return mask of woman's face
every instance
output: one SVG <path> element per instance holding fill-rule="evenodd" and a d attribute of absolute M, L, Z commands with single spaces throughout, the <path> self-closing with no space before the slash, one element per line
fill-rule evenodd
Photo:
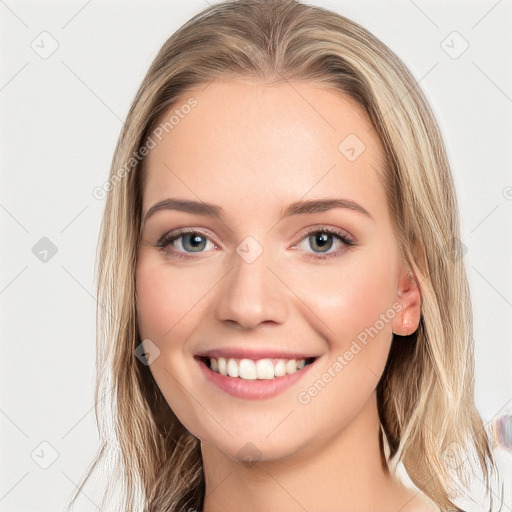
<path fill-rule="evenodd" d="M 370 405 L 375 410 L 375 389 L 386 362 L 393 331 L 399 334 L 408 321 L 414 332 L 418 319 L 418 297 L 410 290 L 402 268 L 383 185 L 376 169 L 383 151 L 363 108 L 344 94 L 302 81 L 271 86 L 251 81 L 218 80 L 191 90 L 161 118 L 164 124 L 153 133 L 147 160 L 148 173 L 143 192 L 143 230 L 136 271 L 138 320 L 144 347 L 154 358 L 149 367 L 169 405 L 186 428 L 205 443 L 237 459 L 274 459 L 315 448 L 317 443 L 333 440 Z M 219 371 L 211 370 L 200 356 L 212 356 Z M 314 362 L 301 368 L 301 359 L 314 358 Z M 160 201 L 169 201 L 149 212 Z"/>

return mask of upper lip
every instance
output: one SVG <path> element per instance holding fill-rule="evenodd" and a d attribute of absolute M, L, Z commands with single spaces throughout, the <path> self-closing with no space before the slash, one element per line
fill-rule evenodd
<path fill-rule="evenodd" d="M 222 358 L 245 359 L 251 359 L 256 360 L 269 358 L 292 359 L 305 359 L 314 358 L 318 357 L 310 353 L 302 352 L 287 352 L 282 349 L 274 348 L 262 349 L 264 348 L 238 347 L 227 347 L 225 348 L 212 349 L 196 354 L 200 357 L 215 358 L 224 357 Z"/>

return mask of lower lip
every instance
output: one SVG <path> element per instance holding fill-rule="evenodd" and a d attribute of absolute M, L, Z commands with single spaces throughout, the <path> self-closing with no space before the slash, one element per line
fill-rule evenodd
<path fill-rule="evenodd" d="M 277 377 L 273 379 L 264 379 L 248 380 L 226 376 L 209 369 L 205 363 L 199 359 L 195 358 L 207 380 L 223 391 L 235 397 L 246 399 L 254 400 L 270 398 L 275 396 L 289 388 L 307 374 L 316 361 L 291 374 L 281 377 Z"/>

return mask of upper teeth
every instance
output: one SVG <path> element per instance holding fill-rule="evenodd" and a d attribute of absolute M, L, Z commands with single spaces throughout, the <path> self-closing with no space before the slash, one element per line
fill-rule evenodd
<path fill-rule="evenodd" d="M 220 358 L 210 358 L 210 368 L 214 371 L 223 375 L 234 377 L 239 377 L 246 380 L 265 379 L 272 379 L 276 377 L 281 377 L 287 374 L 292 374 L 305 366 L 305 359 L 298 360 L 292 359 L 261 359 L 256 361 L 249 359 L 239 359 L 219 357 Z"/>

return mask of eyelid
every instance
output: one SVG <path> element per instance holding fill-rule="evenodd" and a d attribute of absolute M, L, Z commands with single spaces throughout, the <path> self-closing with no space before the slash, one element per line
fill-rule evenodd
<path fill-rule="evenodd" d="M 355 244 L 357 242 L 354 238 L 347 230 L 326 224 L 316 224 L 303 228 L 298 236 L 296 243 L 301 241 L 305 237 L 313 233 L 320 232 L 325 232 L 333 234 L 341 237 L 346 239 L 351 242 Z"/>
<path fill-rule="evenodd" d="M 326 260 L 332 257 L 340 256 L 351 246 L 358 245 L 352 236 L 344 229 L 324 224 L 316 224 L 303 229 L 290 248 L 293 249 L 298 249 L 297 245 L 307 237 L 314 233 L 328 233 L 339 239 L 346 247 L 343 251 L 328 253 L 314 253 L 305 252 L 305 258 L 318 261 Z M 204 228 L 196 228 L 192 226 L 188 226 L 170 230 L 161 236 L 155 245 L 160 248 L 162 252 L 170 257 L 174 257 L 191 260 L 199 258 L 193 254 L 174 250 L 170 251 L 167 248 L 174 243 L 174 241 L 184 235 L 197 234 L 204 237 L 214 244 L 216 249 L 222 248 L 222 245 L 217 242 Z M 198 255 L 209 251 L 199 251 Z"/>
<path fill-rule="evenodd" d="M 331 258 L 335 258 L 341 256 L 346 253 L 349 249 L 357 244 L 354 238 L 344 229 L 324 224 L 309 226 L 302 232 L 297 241 L 291 248 L 298 251 L 298 244 L 312 234 L 317 233 L 326 233 L 332 235 L 340 241 L 342 245 L 342 249 L 334 252 L 318 253 L 304 251 L 303 257 L 308 261 L 312 261 L 318 263 L 327 263 Z"/>
<path fill-rule="evenodd" d="M 165 255 L 171 258 L 180 258 L 186 260 L 195 260 L 199 258 L 192 253 L 183 252 L 175 250 L 169 250 L 168 247 L 172 245 L 174 241 L 187 234 L 197 234 L 202 236 L 214 244 L 216 250 L 220 245 L 215 241 L 207 231 L 202 228 L 188 227 L 182 227 L 180 228 L 172 229 L 161 236 L 155 245 L 156 247 L 160 248 L 161 252 Z M 202 251 L 196 254 L 203 254 L 203 251 Z"/>
<path fill-rule="evenodd" d="M 156 244 L 158 246 L 170 239 L 180 238 L 180 235 L 195 233 L 200 234 L 211 240 L 216 246 L 222 246 L 214 238 L 209 232 L 209 231 L 203 228 L 197 228 L 192 226 L 188 226 L 170 230 L 163 234 L 158 240 Z"/>

